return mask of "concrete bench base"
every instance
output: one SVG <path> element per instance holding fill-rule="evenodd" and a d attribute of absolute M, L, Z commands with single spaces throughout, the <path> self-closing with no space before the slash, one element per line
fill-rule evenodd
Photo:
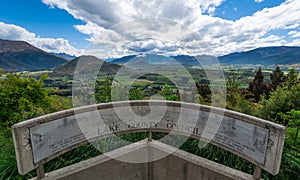
<path fill-rule="evenodd" d="M 47 173 L 44 179 L 77 180 L 94 180 L 98 179 L 103 180 L 125 180 L 129 179 L 148 180 L 192 180 L 197 179 L 202 180 L 211 179 L 222 180 L 253 179 L 253 176 L 225 166 L 180 150 L 174 148 L 162 143 L 155 141 L 148 142 L 147 139 L 118 149 L 110 152 L 105 155 L 101 155 L 55 171 Z M 147 158 L 158 155 L 167 155 L 163 158 L 152 162 L 147 162 Z M 133 161 L 144 163 L 130 163 L 122 161 L 129 158 Z M 171 154 L 168 152 L 174 152 Z M 38 178 L 33 178 L 34 180 Z"/>

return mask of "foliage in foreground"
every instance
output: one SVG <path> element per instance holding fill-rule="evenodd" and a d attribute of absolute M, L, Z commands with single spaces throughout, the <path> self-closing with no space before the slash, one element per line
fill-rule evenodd
<path fill-rule="evenodd" d="M 16 161 L 11 131 L 10 126 L 21 121 L 49 113 L 58 111 L 64 109 L 69 108 L 69 104 L 68 101 L 58 96 L 49 96 L 47 92 L 43 87 L 43 82 L 48 76 L 44 76 L 38 80 L 32 78 L 27 76 L 23 77 L 21 75 L 13 74 L 9 74 L 6 79 L 0 81 L 0 151 L 0 157 L 1 161 L 0 166 L 0 179 L 27 179 L 33 177 L 33 174 L 29 174 L 23 177 L 18 174 Z"/>
<path fill-rule="evenodd" d="M 0 118 L 1 126 L 8 127 L 16 123 L 35 117 L 43 115 L 49 113 L 61 110 L 67 107 L 66 102 L 57 96 L 48 96 L 47 90 L 43 88 L 43 82 L 48 76 L 44 76 L 37 80 L 30 77 L 21 77 L 21 75 L 13 74 L 9 74 L 5 80 L 0 81 Z"/>
<path fill-rule="evenodd" d="M 300 83 L 294 85 L 288 84 L 282 87 L 276 89 L 276 91 L 272 92 L 269 99 L 262 98 L 261 105 L 256 113 L 257 116 L 270 121 L 284 125 L 287 127 L 286 137 L 284 146 L 281 166 L 280 173 L 273 178 L 278 179 L 295 179 L 299 178 L 300 166 L 300 141 L 298 137 L 298 134 L 300 126 Z"/>
<path fill-rule="evenodd" d="M 285 83 L 281 82 L 276 86 L 276 90 L 270 93 L 268 99 L 260 96 L 258 103 L 256 106 L 250 101 L 244 98 L 239 89 L 234 77 L 228 81 L 227 108 L 237 111 L 257 116 L 274 122 L 283 124 L 287 126 L 287 132 L 280 172 L 277 176 L 273 176 L 264 171 L 261 178 L 268 179 L 297 179 L 300 171 L 300 141 L 297 135 L 299 127 L 299 120 L 298 116 L 293 116 L 299 111 L 300 105 L 300 85 L 294 72 L 290 72 L 288 79 Z M 1 99 L 0 105 L 5 108 L 0 110 L 1 117 L 0 150 L 0 157 L 1 161 L 0 168 L 0 179 L 27 179 L 35 176 L 35 171 L 24 176 L 18 175 L 17 170 L 12 139 L 9 126 L 14 123 L 30 118 L 63 109 L 68 107 L 66 102 L 59 97 L 49 96 L 46 91 L 42 86 L 43 78 L 39 80 L 34 80 L 29 77 L 21 77 L 17 75 L 10 75 L 7 80 L 1 81 L 0 92 Z M 198 146 L 199 141 L 194 139 L 188 139 L 181 147 L 181 149 L 217 162 L 242 171 L 251 174 L 253 173 L 253 165 L 240 157 L 212 145 L 208 145 L 204 148 L 199 149 Z M 69 152 L 45 164 L 45 171 L 49 172 L 100 154 L 102 154 L 91 145 L 85 145 Z M 96 99 L 100 102 L 107 102 L 111 101 L 109 92 L 111 83 L 108 78 L 106 83 L 98 85 L 96 90 L 104 93 L 96 95 Z M 103 152 L 105 152 L 121 146 L 121 144 L 108 138 L 99 141 Z M 148 136 L 144 133 L 133 133 L 119 136 L 125 139 L 132 142 L 144 139 Z M 178 96 L 172 93 L 172 89 L 167 85 L 162 90 L 159 94 L 171 100 L 178 100 Z M 142 92 L 139 90 L 131 92 L 130 99 L 140 99 L 142 96 Z M 153 139 L 159 139 L 166 134 L 161 133 L 153 133 Z M 109 150 L 104 147 L 111 147 Z"/>

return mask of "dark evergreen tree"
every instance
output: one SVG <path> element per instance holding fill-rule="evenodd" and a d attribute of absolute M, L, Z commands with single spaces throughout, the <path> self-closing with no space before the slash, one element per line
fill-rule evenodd
<path fill-rule="evenodd" d="M 270 74 L 271 86 L 273 90 L 274 88 L 274 90 L 279 86 L 281 86 L 284 81 L 284 74 L 281 70 L 279 66 L 277 66 L 275 70 Z"/>
<path fill-rule="evenodd" d="M 264 76 L 262 72 L 261 68 L 259 68 L 255 75 L 254 80 L 255 81 L 256 81 L 260 83 L 262 83 L 264 80 Z"/>
<path fill-rule="evenodd" d="M 199 81 L 196 81 L 195 83 L 198 91 L 198 95 L 199 93 L 202 97 L 206 98 L 210 96 L 211 94 L 211 90 L 209 85 L 207 84 L 200 84 Z"/>
<path fill-rule="evenodd" d="M 249 83 L 249 91 L 252 95 L 252 98 L 253 96 L 255 102 L 258 102 L 260 98 L 262 95 L 267 96 L 268 96 L 269 92 L 269 88 L 267 84 L 264 81 L 264 76 L 262 71 L 261 68 L 259 68 L 252 82 Z"/>

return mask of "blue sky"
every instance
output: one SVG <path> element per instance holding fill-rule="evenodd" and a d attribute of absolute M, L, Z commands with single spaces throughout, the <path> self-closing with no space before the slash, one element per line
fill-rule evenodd
<path fill-rule="evenodd" d="M 214 14 L 215 16 L 230 20 L 237 20 L 245 16 L 250 16 L 254 13 L 265 8 L 269 8 L 277 6 L 284 2 L 284 0 L 265 0 L 259 3 L 254 1 L 255 0 L 227 0 L 218 7 L 217 7 L 215 12 Z"/>
<path fill-rule="evenodd" d="M 84 24 L 84 22 L 76 19 L 71 15 L 67 11 L 56 8 L 51 8 L 43 3 L 39 0 L 10 0 L 1 2 L 0 11 L 0 21 L 9 24 L 14 24 L 23 27 L 29 31 L 34 33 L 41 37 L 54 38 L 60 38 L 69 39 L 70 43 L 78 48 L 84 48 L 89 42 L 85 40 L 88 36 L 76 30 L 73 26 L 77 24 Z"/>
<path fill-rule="evenodd" d="M 150 1 L 128 0 L 76 0 L 10 0 L 1 2 L 0 11 L 0 38 L 11 40 L 24 40 L 48 52 L 63 52 L 76 55 L 85 54 L 93 54 L 105 58 L 109 56 L 120 56 L 138 53 L 141 49 L 154 53 L 171 55 L 180 54 L 203 54 L 222 55 L 232 52 L 249 50 L 257 47 L 286 45 L 291 46 L 300 46 L 300 5 L 299 0 L 188 0 L 166 1 L 154 0 Z M 144 19 L 151 19 L 150 22 Z"/>

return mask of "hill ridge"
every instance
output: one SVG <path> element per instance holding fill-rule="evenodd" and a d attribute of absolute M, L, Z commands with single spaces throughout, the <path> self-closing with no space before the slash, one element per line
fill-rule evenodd
<path fill-rule="evenodd" d="M 60 57 L 55 56 L 38 48 L 33 46 L 27 42 L 23 41 L 16 41 L 4 40 L 0 39 L 0 68 L 1 68 L 8 72 L 15 71 L 22 71 L 26 70 L 33 71 L 37 70 L 50 69 L 58 65 L 62 64 L 67 61 L 66 60 Z"/>

